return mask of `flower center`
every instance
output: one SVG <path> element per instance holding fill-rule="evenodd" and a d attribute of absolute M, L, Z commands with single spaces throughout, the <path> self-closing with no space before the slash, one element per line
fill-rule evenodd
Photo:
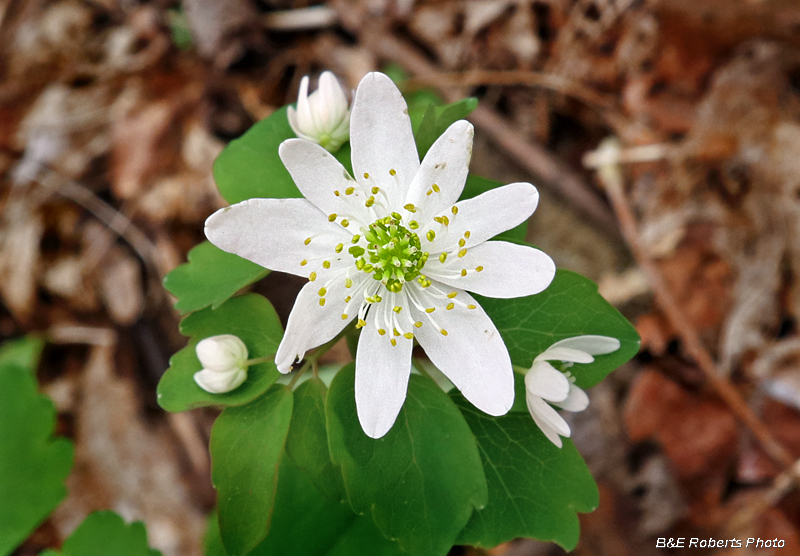
<path fill-rule="evenodd" d="M 374 279 L 382 282 L 389 291 L 397 293 L 402 290 L 403 284 L 418 277 L 428 258 L 428 253 L 422 251 L 419 237 L 401 224 L 401 217 L 397 212 L 378 220 L 361 230 L 368 246 L 354 245 L 348 250 L 356 260 L 356 267 L 361 271 L 372 274 Z"/>

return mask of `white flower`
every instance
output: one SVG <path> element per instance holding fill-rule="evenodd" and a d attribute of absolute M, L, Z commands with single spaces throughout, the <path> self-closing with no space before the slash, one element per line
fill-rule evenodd
<path fill-rule="evenodd" d="M 555 343 L 534 359 L 533 365 L 525 377 L 527 407 L 537 425 L 551 442 L 560 448 L 562 444 L 560 436 L 569 437 L 571 433 L 569 425 L 547 402 L 570 412 L 578 412 L 587 408 L 589 401 L 585 392 L 574 384 L 574 377 L 555 368 L 547 361 L 561 361 L 567 363 L 564 368 L 569 367 L 576 363 L 590 363 L 594 361 L 593 355 L 606 354 L 617 350 L 621 344 L 616 338 L 594 335 L 584 335 L 565 339 Z"/>
<path fill-rule="evenodd" d="M 201 388 L 211 393 L 225 393 L 233 390 L 242 384 L 247 378 L 247 367 L 248 351 L 241 339 L 233 335 L 226 334 L 205 338 L 196 345 L 196 354 L 204 369 L 194 374 L 194 380 Z"/>
<path fill-rule="evenodd" d="M 466 181 L 473 137 L 472 125 L 465 121 L 454 122 L 434 144 L 420 164 L 405 101 L 391 80 L 381 73 L 369 73 L 355 92 L 351 124 L 352 163 L 356 179 L 326 150 L 305 140 L 289 139 L 280 146 L 280 157 L 306 199 L 252 199 L 216 212 L 206 222 L 205 234 L 214 245 L 271 269 L 303 276 L 310 280 L 298 295 L 275 359 L 279 371 L 286 373 L 309 349 L 331 340 L 354 318 L 361 331 L 356 360 L 355 396 L 359 420 L 366 434 L 378 439 L 391 428 L 406 396 L 414 337 L 425 350 L 430 359 L 476 407 L 492 415 L 504 415 L 514 403 L 513 372 L 508 352 L 494 324 L 465 289 L 490 297 L 511 298 L 539 293 L 551 283 L 555 270 L 552 259 L 538 249 L 488 239 L 525 221 L 537 207 L 538 193 L 530 183 L 516 183 L 495 189 L 473 199 L 457 202 Z"/>
<path fill-rule="evenodd" d="M 298 137 L 311 141 L 320 145 L 330 152 L 336 152 L 350 137 L 350 113 L 345 93 L 333 73 L 326 71 L 320 75 L 318 90 L 308 95 L 309 78 L 305 75 L 301 81 L 296 111 L 292 106 L 288 107 L 287 115 L 290 126 Z"/>

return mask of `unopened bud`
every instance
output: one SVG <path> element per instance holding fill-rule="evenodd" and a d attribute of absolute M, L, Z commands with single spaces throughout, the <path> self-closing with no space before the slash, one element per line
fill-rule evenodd
<path fill-rule="evenodd" d="M 344 91 L 333 73 L 326 71 L 321 74 L 318 89 L 309 95 L 308 90 L 309 80 L 308 76 L 302 77 L 296 109 L 292 106 L 288 107 L 287 115 L 290 126 L 298 137 L 317 143 L 330 152 L 336 152 L 349 138 L 350 111 L 348 102 Z"/>
<path fill-rule="evenodd" d="M 247 378 L 247 368 L 248 350 L 244 343 L 237 336 L 226 334 L 203 339 L 196 345 L 196 354 L 203 368 L 193 375 L 195 382 L 203 389 L 212 393 L 225 393 L 233 390 L 242 384 Z"/>

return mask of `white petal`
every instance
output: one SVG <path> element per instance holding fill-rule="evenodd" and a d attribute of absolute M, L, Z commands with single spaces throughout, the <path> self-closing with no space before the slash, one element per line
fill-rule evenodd
<path fill-rule="evenodd" d="M 227 334 L 204 338 L 195 347 L 196 354 L 203 368 L 219 371 L 226 371 L 240 366 L 248 357 L 248 351 L 241 339 L 236 336 Z"/>
<path fill-rule="evenodd" d="M 351 133 L 352 161 L 355 177 L 368 187 L 377 186 L 387 192 L 391 206 L 399 208 L 406 197 L 407 190 L 420 165 L 406 102 L 397 88 L 388 76 L 374 72 L 363 77 L 356 91 L 351 114 Z M 369 179 L 364 179 L 364 173 L 369 174 Z M 390 170 L 394 170 L 395 176 L 390 175 Z"/>
<path fill-rule="evenodd" d="M 620 346 L 620 341 L 616 338 L 599 335 L 584 335 L 565 339 L 555 343 L 550 347 L 562 347 L 574 349 L 582 351 L 592 355 L 597 355 L 610 353 L 616 351 Z"/>
<path fill-rule="evenodd" d="M 445 227 L 434 222 L 419 230 L 423 231 L 419 235 L 425 251 L 438 254 L 444 251 L 457 250 L 459 240 L 468 230 L 471 236 L 466 239 L 466 247 L 475 246 L 525 221 L 535 210 L 538 204 L 539 193 L 534 186 L 528 183 L 514 183 L 491 190 L 476 197 L 456 203 L 458 213 L 454 216 L 451 212 L 448 216 L 450 222 L 445 232 Z M 428 229 L 434 230 L 436 237 L 431 244 L 425 236 Z"/>
<path fill-rule="evenodd" d="M 247 374 L 246 370 L 238 369 L 228 372 L 221 372 L 208 369 L 203 369 L 193 375 L 195 382 L 204 390 L 211 393 L 224 393 L 234 390 L 246 380 Z"/>
<path fill-rule="evenodd" d="M 293 106 L 287 106 L 287 117 L 289 124 L 291 128 L 298 137 L 305 138 L 310 140 L 314 140 L 304 134 L 301 129 L 299 123 L 298 114 L 296 110 Z"/>
<path fill-rule="evenodd" d="M 588 407 L 589 399 L 585 391 L 578 387 L 574 384 L 570 383 L 569 393 L 566 399 L 560 402 L 552 402 L 557 406 L 567 411 L 573 412 L 577 412 L 585 410 Z"/>
<path fill-rule="evenodd" d="M 457 291 L 457 301 L 476 308 L 471 309 L 456 304 L 452 310 L 446 310 L 440 300 L 436 306 L 432 299 L 426 299 L 422 288 L 416 290 L 421 305 L 438 308 L 429 315 L 412 306 L 415 320 L 423 322 L 423 326 L 414 330 L 414 334 L 433 364 L 443 372 L 472 404 L 486 413 L 496 416 L 506 414 L 514 403 L 514 382 L 512 366 L 507 349 L 497 329 L 483 310 L 470 295 L 462 291 Z M 438 328 L 429 320 L 428 316 L 434 319 Z M 448 331 L 446 336 L 441 333 L 440 328 Z"/>
<path fill-rule="evenodd" d="M 400 336 L 395 338 L 389 330 L 385 335 L 380 335 L 372 314 L 367 317 L 367 325 L 361 331 L 356 360 L 355 395 L 359 421 L 365 433 L 372 438 L 381 438 L 390 430 L 405 400 L 410 372 L 413 341 Z M 371 312 L 380 306 L 372 305 Z M 390 343 L 393 338 L 397 342 L 394 346 Z"/>
<path fill-rule="evenodd" d="M 570 383 L 567 377 L 562 373 L 554 368 L 548 362 L 536 362 L 525 377 L 526 391 L 530 394 L 544 399 L 550 401 L 563 401 L 568 397 Z"/>
<path fill-rule="evenodd" d="M 569 437 L 571 433 L 569 426 L 563 418 L 551 407 L 543 400 L 537 396 L 529 395 L 526 398 L 527 406 L 534 421 L 549 440 L 559 448 L 563 446 L 560 436 Z"/>
<path fill-rule="evenodd" d="M 554 347 L 552 346 L 535 358 L 533 362 L 542 361 L 560 361 L 587 364 L 594 361 L 593 357 L 584 351 L 565 347 L 558 346 Z"/>
<path fill-rule="evenodd" d="M 325 215 L 306 199 L 251 199 L 241 203 L 218 210 L 205 221 L 205 234 L 209 241 L 224 251 L 230 252 L 270 269 L 307 277 L 313 269 L 312 263 L 301 267 L 302 260 L 324 259 L 329 260 L 333 266 L 353 258 L 348 253 L 336 254 L 335 247 L 340 243 L 348 243 L 353 236 L 339 225 L 330 223 Z M 305 240 L 310 237 L 311 241 L 306 245 Z"/>
<path fill-rule="evenodd" d="M 345 275 L 340 273 L 339 277 L 326 285 L 322 280 L 310 282 L 301 289 L 290 314 L 285 332 L 275 357 L 275 362 L 279 371 L 283 373 L 289 372 L 294 362 L 302 358 L 307 350 L 320 345 L 332 339 L 356 316 L 363 289 L 364 279 L 359 279 L 359 275 L 353 276 L 355 284 L 350 288 L 345 288 Z M 321 287 L 326 287 L 325 304 L 321 307 L 319 291 Z M 345 299 L 349 295 L 358 303 L 350 306 L 355 309 L 348 309 Z M 349 311 L 344 319 L 345 310 Z M 360 276 L 366 276 L 363 272 Z"/>
<path fill-rule="evenodd" d="M 317 132 L 309 100 L 308 90 L 309 82 L 308 76 L 304 76 L 301 80 L 298 97 L 297 108 L 297 121 L 299 129 L 304 133 L 311 136 L 316 136 Z"/>
<path fill-rule="evenodd" d="M 450 253 L 445 262 L 441 263 L 437 257 L 432 255 L 425 267 L 425 275 L 450 285 L 489 297 L 502 298 L 513 298 L 531 295 L 541 292 L 551 284 L 555 274 L 555 264 L 548 255 L 537 249 L 501 241 L 489 241 L 468 249 L 464 257 L 458 257 L 456 253 Z M 462 275 L 465 270 L 467 275 Z"/>
<path fill-rule="evenodd" d="M 321 107 L 323 115 L 323 122 L 325 130 L 329 132 L 337 126 L 340 120 L 344 117 L 348 107 L 347 100 L 339 82 L 333 73 L 329 71 L 324 71 L 321 75 L 319 81 L 319 90 L 323 103 Z"/>
<path fill-rule="evenodd" d="M 342 164 L 329 152 L 318 144 L 300 139 L 289 139 L 281 143 L 279 150 L 280 157 L 298 188 L 306 198 L 326 215 L 336 214 L 348 218 L 355 229 L 370 224 L 373 220 L 369 210 L 364 205 L 367 197 L 361 189 L 360 185 L 349 174 Z M 352 194 L 346 194 L 352 186 Z"/>
<path fill-rule="evenodd" d="M 435 216 L 445 212 L 451 218 L 450 208 L 455 204 L 462 192 L 467 178 L 474 134 L 473 126 L 464 119 L 452 124 L 436 141 L 430 148 L 412 182 L 405 202 L 415 205 L 418 210 L 411 218 L 421 223 L 426 223 Z M 438 193 L 431 188 L 433 184 L 438 185 Z"/>

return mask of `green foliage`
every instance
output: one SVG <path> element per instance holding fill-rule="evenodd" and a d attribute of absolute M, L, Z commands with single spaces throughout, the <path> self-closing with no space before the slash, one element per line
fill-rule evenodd
<path fill-rule="evenodd" d="M 184 9 L 180 8 L 171 9 L 167 11 L 168 18 L 168 22 L 171 32 L 172 42 L 179 50 L 188 50 L 192 47 L 193 42 L 187 18 Z"/>
<path fill-rule="evenodd" d="M 229 556 L 245 556 L 267 535 L 273 511 L 278 470 L 291 419 L 293 400 L 292 392 L 285 386 L 275 385 L 262 397 L 245 406 L 227 408 L 215 422 L 211 436 L 212 481 L 218 492 L 219 517 L 222 540 Z"/>
<path fill-rule="evenodd" d="M 285 106 L 253 126 L 243 135 L 229 144 L 215 160 L 213 168 L 214 178 L 223 197 L 231 204 L 237 203 L 251 198 L 298 198 L 302 196 L 279 157 L 278 148 L 284 140 L 295 137 L 287 118 Z M 333 155 L 351 172 L 349 142 Z"/>
<path fill-rule="evenodd" d="M 164 278 L 164 287 L 178 299 L 174 307 L 184 314 L 211 306 L 214 310 L 242 288 L 266 276 L 270 271 L 236 255 L 223 251 L 207 241 L 203 241 L 188 252 L 188 263 L 178 266 Z"/>
<path fill-rule="evenodd" d="M 0 502 L 0 555 L 7 555 L 31 533 L 66 496 L 64 482 L 70 471 L 73 459 L 73 445 L 66 439 L 53 437 L 55 422 L 55 408 L 48 398 L 37 393 L 35 370 L 42 341 L 34 339 L 26 339 L 4 346 L 0 352 Z"/>
<path fill-rule="evenodd" d="M 161 556 L 160 551 L 148 548 L 147 535 L 144 524 L 140 522 L 136 522 L 126 525 L 121 517 L 111 511 L 101 511 L 89 515 L 64 543 L 61 553 L 51 549 L 45 552 L 40 556 Z"/>
<path fill-rule="evenodd" d="M 638 351 L 640 344 L 639 336 L 631 324 L 598 293 L 596 284 L 584 277 L 571 271 L 559 269 L 551 285 L 542 293 L 524 298 L 508 299 L 497 299 L 475 296 L 499 330 L 508 349 L 513 363 L 524 368 L 530 368 L 534 358 L 555 342 L 566 338 L 588 334 L 603 335 L 618 338 L 621 343 L 621 348 L 611 354 L 595 356 L 595 363 L 577 365 L 571 370 L 579 387 L 587 388 L 597 383 L 612 371 L 631 359 Z"/>
<path fill-rule="evenodd" d="M 459 543 L 491 547 L 518 537 L 528 537 L 556 542 L 566 550 L 572 550 L 578 542 L 579 522 L 575 512 L 591 512 L 598 506 L 598 490 L 585 463 L 571 442 L 565 439 L 563 448 L 559 449 L 548 440 L 527 414 L 512 413 L 502 417 L 491 417 L 476 409 L 459 394 L 453 392 L 452 397 L 466 419 L 477 440 L 489 488 L 489 501 L 485 508 L 475 512 L 459 539 Z"/>
<path fill-rule="evenodd" d="M 17 340 L 7 342 L 0 347 L 0 365 L 4 366 L 7 365 L 20 367 L 26 369 L 35 374 L 44 344 L 44 342 L 41 338 L 34 336 L 27 336 Z"/>
<path fill-rule="evenodd" d="M 282 327 L 272 305 L 260 295 L 246 294 L 229 300 L 216 309 L 208 308 L 185 317 L 180 326 L 181 333 L 191 337 L 188 345 L 170 358 L 170 366 L 158 384 L 158 403 L 165 410 L 175 412 L 212 405 L 229 406 L 243 405 L 255 399 L 269 388 L 280 375 L 272 361 L 249 366 L 247 380 L 239 387 L 228 393 L 214 394 L 205 391 L 195 383 L 193 375 L 202 368 L 196 356 L 195 347 L 200 340 L 214 335 L 231 334 L 238 336 L 246 345 L 251 359 L 274 354 L 282 338 Z"/>
<path fill-rule="evenodd" d="M 325 403 L 327 388 L 320 379 L 310 379 L 299 386 L 294 393 L 295 404 L 292 421 L 286 445 L 286 452 L 299 469 L 307 472 L 318 490 L 333 500 L 339 502 L 347 499 L 340 469 L 334 465 L 330 458 L 325 417 Z"/>
<path fill-rule="evenodd" d="M 422 159 L 436 140 L 441 136 L 448 127 L 457 121 L 464 119 L 476 108 L 478 102 L 476 98 L 466 98 L 454 103 L 443 106 L 428 104 L 418 126 L 414 126 L 415 132 L 415 137 L 420 158 Z"/>
<path fill-rule="evenodd" d="M 364 435 L 357 418 L 354 395 L 355 368 L 352 364 L 343 368 L 334 379 L 328 395 L 326 411 L 331 455 L 334 462 L 341 466 L 350 504 L 358 514 L 371 515 L 380 531 L 388 538 L 397 539 L 404 550 L 414 556 L 446 554 L 469 519 L 474 508 L 484 507 L 487 499 L 487 486 L 475 440 L 462 416 L 447 396 L 431 381 L 417 375 L 411 375 L 407 398 L 394 426 L 383 438 L 375 440 Z"/>

